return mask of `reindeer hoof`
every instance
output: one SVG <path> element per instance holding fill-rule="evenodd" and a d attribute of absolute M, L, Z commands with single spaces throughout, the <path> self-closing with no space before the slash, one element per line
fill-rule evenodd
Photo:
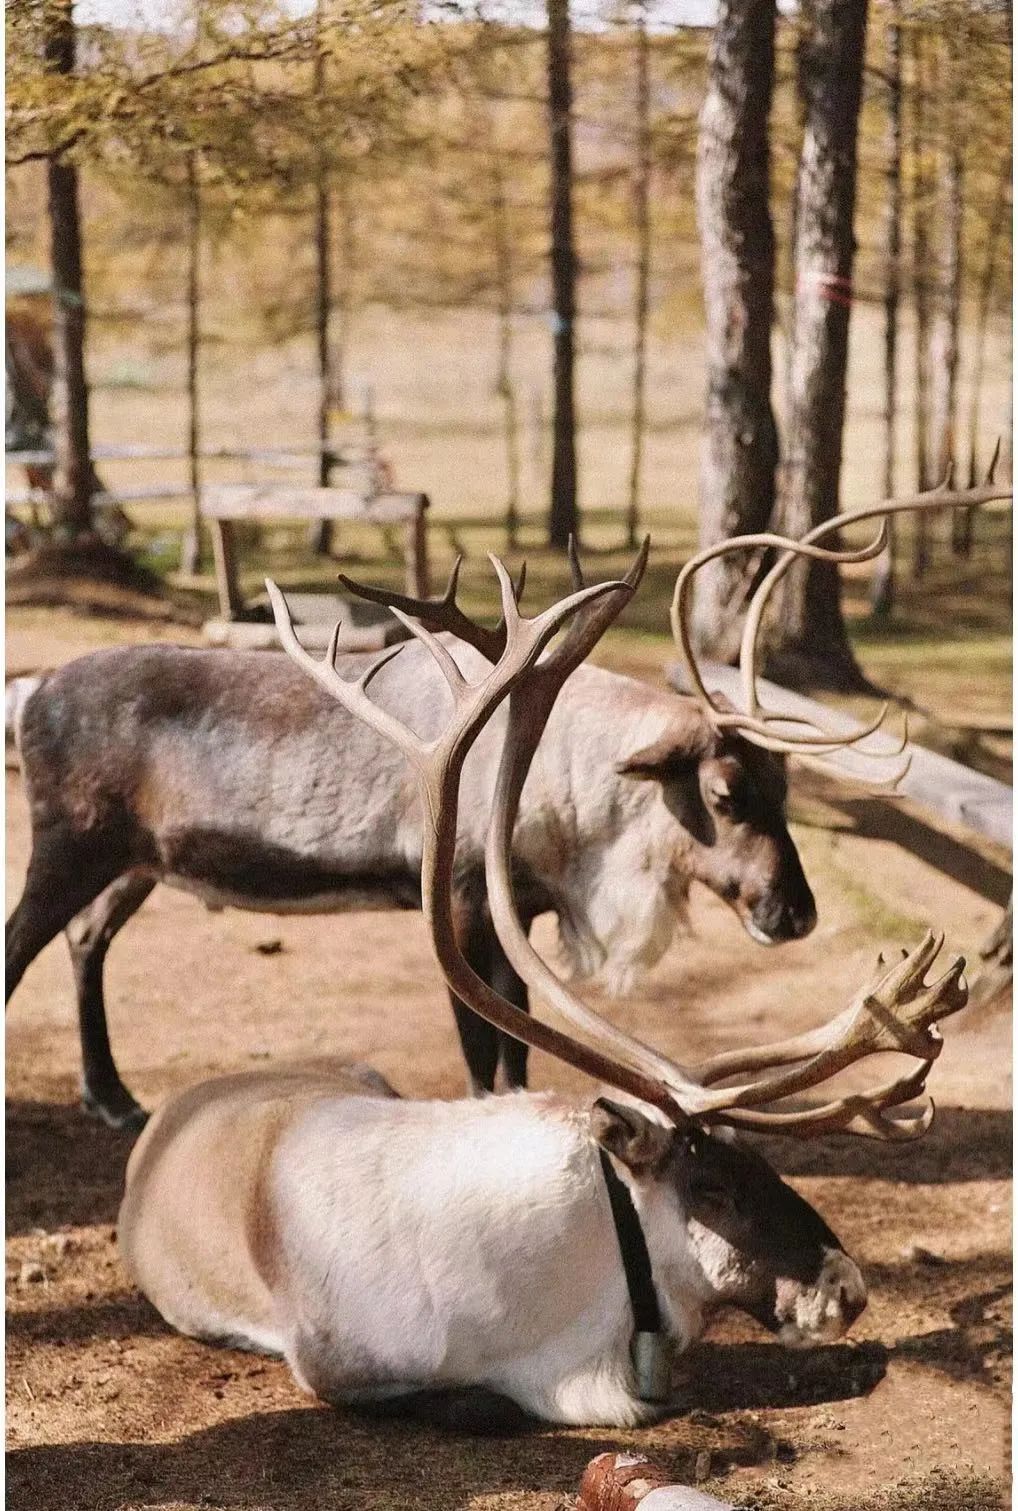
<path fill-rule="evenodd" d="M 115 1131 L 139 1133 L 146 1124 L 149 1115 L 123 1087 L 118 1095 L 104 1097 L 85 1087 L 81 1095 L 81 1107 L 87 1115 L 100 1121 Z"/>

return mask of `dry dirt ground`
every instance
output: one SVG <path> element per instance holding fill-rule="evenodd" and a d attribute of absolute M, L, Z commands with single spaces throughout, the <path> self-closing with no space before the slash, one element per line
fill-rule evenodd
<path fill-rule="evenodd" d="M 131 1287 L 118 1258 L 114 1227 L 129 1139 L 89 1123 L 76 1107 L 77 1048 L 68 960 L 59 940 L 33 965 L 8 1014 L 7 1363 L 9 1504 L 13 1511 L 202 1508 L 549 1511 L 567 1504 L 588 1459 L 606 1447 L 634 1447 L 741 1506 L 857 1511 L 981 1508 L 1000 1505 L 1007 1482 L 1010 1358 L 1010 1021 L 1004 1009 L 953 1022 L 932 1082 L 940 1115 L 924 1143 L 899 1150 L 842 1141 L 770 1149 L 775 1160 L 826 1217 L 866 1270 L 872 1301 L 845 1343 L 788 1353 L 742 1316 L 723 1318 L 683 1362 L 684 1409 L 661 1426 L 630 1432 L 536 1430 L 518 1438 L 476 1441 L 324 1409 L 299 1393 L 284 1365 L 176 1337 Z M 186 896 L 159 889 L 113 948 L 108 973 L 112 1038 L 126 1081 L 149 1104 L 201 1076 L 277 1058 L 324 1055 L 371 1060 L 405 1095 L 457 1095 L 462 1077 L 452 1023 L 418 916 L 374 915 L 283 920 L 235 912 L 212 915 Z M 796 792 L 794 831 L 817 894 L 822 922 L 809 940 L 763 953 L 711 897 L 694 897 L 690 937 L 680 939 L 633 999 L 610 1005 L 612 1016 L 671 1052 L 691 1054 L 787 1033 L 846 1001 L 882 944 L 913 941 L 930 922 L 973 960 L 1009 892 L 1008 856 L 972 847 L 915 813 L 851 801 L 817 787 Z M 50 664 L 97 642 L 169 635 L 162 629 L 25 613 L 13 617 L 7 660 L 11 669 Z M 17 899 L 29 849 L 21 777 L 8 772 L 7 908 Z M 583 1087 L 546 1061 L 536 1061 L 533 1082 Z"/>

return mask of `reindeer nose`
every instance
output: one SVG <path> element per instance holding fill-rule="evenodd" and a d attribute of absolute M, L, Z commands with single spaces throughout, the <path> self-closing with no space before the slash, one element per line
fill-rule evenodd
<path fill-rule="evenodd" d="M 867 1297 L 865 1292 L 857 1287 L 843 1284 L 840 1291 L 840 1305 L 845 1327 L 849 1328 L 865 1309 L 867 1304 Z"/>
<path fill-rule="evenodd" d="M 777 942 L 803 938 L 809 934 L 815 926 L 817 918 L 815 903 L 811 894 L 797 903 L 790 904 L 778 896 L 769 895 L 757 902 L 752 910 L 752 922 L 756 930 L 770 941 Z"/>
<path fill-rule="evenodd" d="M 824 1268 L 827 1275 L 832 1297 L 836 1305 L 842 1328 L 847 1330 L 863 1311 L 867 1303 L 867 1292 L 864 1279 L 855 1262 L 842 1250 L 830 1252 Z"/>

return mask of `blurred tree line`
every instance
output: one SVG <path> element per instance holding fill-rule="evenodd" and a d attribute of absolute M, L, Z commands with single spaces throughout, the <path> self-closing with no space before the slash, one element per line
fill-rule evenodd
<path fill-rule="evenodd" d="M 980 396 L 987 327 L 1010 302 L 1010 8 L 967 0 L 809 0 L 779 16 L 774 0 L 720 0 L 714 28 L 680 26 L 664 0 L 614 0 L 595 11 L 550 0 L 544 24 L 514 24 L 511 4 L 421 6 L 410 0 L 320 0 L 301 14 L 265 0 L 189 0 L 162 27 L 75 25 L 69 0 L 22 0 L 7 8 L 8 187 L 41 225 L 44 176 L 55 286 L 53 413 L 57 435 L 57 509 L 68 531 L 88 529 L 87 400 L 82 359 L 89 289 L 100 274 L 139 318 L 155 307 L 158 287 L 184 267 L 192 455 L 199 453 L 203 254 L 232 255 L 266 339 L 311 336 L 321 392 L 316 432 L 325 469 L 332 413 L 349 404 L 347 350 L 360 311 L 369 307 L 482 309 L 494 318 L 493 382 L 503 413 L 506 530 L 514 541 L 521 508 L 521 404 L 513 351 L 520 316 L 546 319 L 553 404 L 548 540 L 559 548 L 580 528 L 574 364 L 585 317 L 613 318 L 632 374 L 628 497 L 619 499 L 620 528 L 631 542 L 639 534 L 648 340 L 665 342 L 701 271 L 707 334 L 700 538 L 707 542 L 768 525 L 798 533 L 837 510 L 848 329 L 852 303 L 868 301 L 885 311 L 885 486 L 926 485 L 953 460 L 974 471 L 982 445 Z M 812 564 L 789 576 L 778 649 L 809 662 L 805 675 L 853 679 L 831 568 Z M 759 562 L 725 563 L 703 581 L 696 628 L 703 647 L 730 656 Z M 902 404 L 916 409 L 914 476 L 894 474 Z M 903 305 L 917 340 L 915 392 L 902 393 L 900 357 Z M 967 412 L 959 414 L 957 374 L 962 343 L 973 375 Z M 887 612 L 895 592 L 890 558 L 877 579 L 876 609 Z M 925 547 L 919 533 L 909 571 L 923 572 Z M 967 549 L 963 520 L 954 547 Z"/>

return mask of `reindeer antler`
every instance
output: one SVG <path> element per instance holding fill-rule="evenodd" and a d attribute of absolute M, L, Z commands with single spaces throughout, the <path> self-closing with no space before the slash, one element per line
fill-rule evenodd
<path fill-rule="evenodd" d="M 406 648 L 401 645 L 384 654 L 356 682 L 343 680 L 335 666 L 338 627 L 323 661 L 314 659 L 299 642 L 283 595 L 273 581 L 266 584 L 282 646 L 297 664 L 354 715 L 402 750 L 413 766 L 424 801 L 422 901 L 436 955 L 449 985 L 463 1001 L 496 1027 L 609 1084 L 660 1107 L 677 1123 L 684 1116 L 663 1084 L 613 1060 L 530 1016 L 495 992 L 474 973 L 457 946 L 452 915 L 452 879 L 457 823 L 459 784 L 464 758 L 489 719 L 517 681 L 526 675 L 542 686 L 540 655 L 560 627 L 573 617 L 569 632 L 547 658 L 560 670 L 575 667 L 621 610 L 642 574 L 647 552 L 646 542 L 626 580 L 583 587 L 531 620 L 519 615 L 516 588 L 500 560 L 490 557 L 500 584 L 505 643 L 491 671 L 476 684 L 467 682 L 444 644 L 390 601 L 389 606 L 435 660 L 453 697 L 453 715 L 445 731 L 435 740 L 424 741 L 367 696 L 366 690 L 381 668 Z M 558 688 L 545 683 L 546 720 Z"/>
<path fill-rule="evenodd" d="M 461 611 L 456 599 L 460 571 L 464 558 L 461 552 L 454 561 L 444 593 L 438 597 L 416 598 L 359 583 L 344 573 L 339 573 L 339 581 L 351 592 L 368 601 L 389 608 L 398 617 L 409 614 L 431 631 L 449 631 L 471 646 L 494 664 L 506 646 L 506 624 L 504 616 L 493 629 L 478 624 Z M 516 606 L 521 601 L 526 579 L 526 565 L 524 561 L 513 590 Z"/>
<path fill-rule="evenodd" d="M 930 935 L 898 965 L 884 971 L 828 1025 L 769 1048 L 719 1056 L 691 1072 L 602 1020 L 559 981 L 530 945 L 516 909 L 511 876 L 511 836 L 526 775 L 560 686 L 631 595 L 646 558 L 646 546 L 625 581 L 584 588 L 530 621 L 519 615 L 516 591 L 503 565 L 492 557 L 501 591 L 506 643 L 492 670 L 476 684 L 466 681 L 446 647 L 425 628 L 397 613 L 438 664 L 453 697 L 453 716 L 443 735 L 425 742 L 365 696 L 378 669 L 403 648 L 388 653 L 356 682 L 346 682 L 335 668 L 335 639 L 323 663 L 315 661 L 298 642 L 280 590 L 267 584 L 282 642 L 289 654 L 346 707 L 404 750 L 413 763 L 426 805 L 422 869 L 423 902 L 439 964 L 456 995 L 495 1026 L 609 1084 L 658 1106 L 677 1125 L 698 1121 L 807 1137 L 828 1130 L 888 1139 L 916 1138 L 930 1124 L 932 1106 L 902 1117 L 895 1111 L 920 1094 L 941 1042 L 934 1023 L 963 1005 L 967 995 L 961 959 L 930 985 L 924 978 L 943 941 Z M 623 1058 L 616 1058 L 528 1016 L 477 978 L 458 949 L 452 918 L 452 884 L 459 783 L 466 752 L 506 695 L 509 709 L 486 848 L 489 900 L 497 935 L 519 975 L 575 1025 Z M 787 1099 L 820 1085 L 846 1067 L 888 1050 L 912 1055 L 920 1065 L 898 1079 L 813 1107 L 790 1106 Z M 777 1066 L 776 1073 L 732 1086 L 717 1083 Z M 573 615 L 573 623 L 562 641 L 545 652 L 553 635 Z"/>
<path fill-rule="evenodd" d="M 714 728 L 739 732 L 748 740 L 770 750 L 815 758 L 855 745 L 882 727 L 888 711 L 886 702 L 871 723 L 847 736 L 811 720 L 766 710 L 761 706 L 757 684 L 758 638 L 763 615 L 775 587 L 798 556 L 846 565 L 878 556 L 887 543 L 886 517 L 898 513 L 975 506 L 1011 497 L 1011 489 L 996 484 L 994 477 L 999 451 L 998 444 L 983 484 L 963 490 L 953 489 L 953 468 L 936 488 L 836 515 L 795 540 L 768 532 L 739 536 L 700 551 L 685 564 L 677 579 L 670 613 L 673 632 L 692 690 Z M 740 651 L 740 668 L 745 708 L 737 713 L 719 709 L 706 689 L 693 650 L 688 621 L 691 588 L 696 573 L 709 561 L 734 551 L 758 548 L 778 549 L 782 553 L 757 586 L 746 617 Z M 818 544 L 846 525 L 881 518 L 880 530 L 872 542 L 856 550 L 830 550 Z M 898 750 L 863 753 L 875 760 L 893 759 L 905 749 L 907 725 Z M 892 778 L 892 786 L 903 777 L 907 763 Z"/>

